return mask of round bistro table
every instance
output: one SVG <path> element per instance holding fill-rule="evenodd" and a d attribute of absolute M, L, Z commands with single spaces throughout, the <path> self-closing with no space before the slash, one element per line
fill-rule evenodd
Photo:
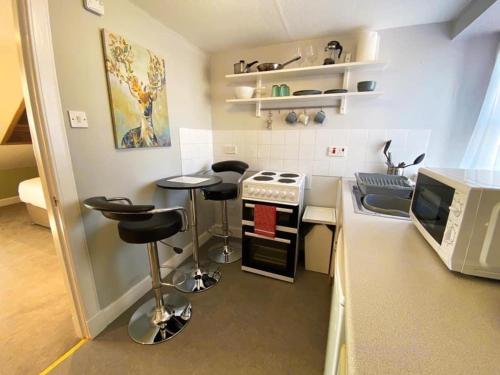
<path fill-rule="evenodd" d="M 220 279 L 219 265 L 209 262 L 205 264 L 201 264 L 199 260 L 199 248 L 197 218 L 196 190 L 222 183 L 222 179 L 214 175 L 194 175 L 184 175 L 168 177 L 157 181 L 156 185 L 161 188 L 165 189 L 180 190 L 188 190 L 190 199 L 190 226 L 192 235 L 193 251 L 193 260 L 186 264 L 178 268 L 173 277 L 174 284 L 177 284 L 176 280 L 181 283 L 175 287 L 182 292 L 200 292 L 208 289 L 217 284 Z M 204 180 L 198 183 L 189 183 L 175 180 L 180 178 L 199 178 Z M 180 281 L 185 278 L 184 282 Z"/>

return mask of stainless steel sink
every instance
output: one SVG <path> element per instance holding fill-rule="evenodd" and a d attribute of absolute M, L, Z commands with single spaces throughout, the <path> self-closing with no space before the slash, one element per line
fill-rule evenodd
<path fill-rule="evenodd" d="M 393 196 L 374 194 L 370 194 L 363 196 L 355 183 L 352 183 L 352 192 L 354 208 L 356 213 L 375 216 L 387 217 L 405 220 L 409 220 L 409 212 L 411 200 L 409 199 L 405 199 Z"/>

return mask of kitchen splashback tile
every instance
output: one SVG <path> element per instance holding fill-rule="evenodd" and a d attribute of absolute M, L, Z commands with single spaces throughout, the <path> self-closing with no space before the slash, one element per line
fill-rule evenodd
<path fill-rule="evenodd" d="M 315 131 L 313 130 L 300 130 L 299 133 L 299 144 L 302 145 L 314 145 L 315 143 Z"/>
<path fill-rule="evenodd" d="M 299 162 L 298 160 L 294 160 L 286 159 L 284 160 L 283 161 L 283 170 L 289 172 L 295 172 L 299 170 Z"/>
<path fill-rule="evenodd" d="M 305 144 L 301 144 L 299 150 L 299 160 L 313 160 L 314 158 L 315 153 L 315 149 L 314 145 Z"/>
<path fill-rule="evenodd" d="M 270 158 L 271 145 L 266 144 L 262 144 L 258 146 L 258 158 L 261 159 L 265 158 L 268 159 Z"/>
<path fill-rule="evenodd" d="M 287 130 L 285 134 L 285 144 L 288 145 L 298 145 L 299 143 L 299 137 L 300 133 L 299 130 Z"/>
<path fill-rule="evenodd" d="M 285 143 L 286 132 L 283 130 L 277 130 L 271 132 L 271 144 L 274 145 L 284 145 Z"/>

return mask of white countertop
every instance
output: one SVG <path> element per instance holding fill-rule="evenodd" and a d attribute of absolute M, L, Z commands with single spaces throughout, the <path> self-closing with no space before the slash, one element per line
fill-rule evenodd
<path fill-rule="evenodd" d="M 500 282 L 463 275 L 449 271 L 435 252 L 427 243 L 411 222 L 354 213 L 352 198 L 347 181 L 343 181 L 342 193 L 346 283 L 345 287 L 346 303 L 346 336 L 349 374 L 500 374 Z"/>

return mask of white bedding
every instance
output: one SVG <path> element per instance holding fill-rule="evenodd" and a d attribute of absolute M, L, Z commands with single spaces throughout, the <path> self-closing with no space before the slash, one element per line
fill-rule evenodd
<path fill-rule="evenodd" d="M 46 209 L 46 204 L 41 183 L 40 177 L 35 178 L 23 181 L 19 185 L 18 190 L 20 199 L 21 201 L 41 208 Z"/>

